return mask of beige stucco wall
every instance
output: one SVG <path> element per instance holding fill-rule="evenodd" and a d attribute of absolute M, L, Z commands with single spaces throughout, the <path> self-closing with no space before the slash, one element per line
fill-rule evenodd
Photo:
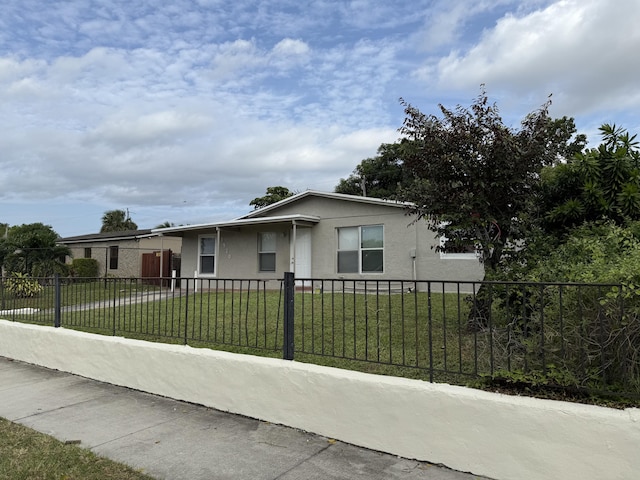
<path fill-rule="evenodd" d="M 640 409 L 621 410 L 525 397 L 509 396 L 459 387 L 357 372 L 283 360 L 242 355 L 178 345 L 168 345 L 11 322 L 0 320 L 0 355 L 103 381 L 298 428 L 376 450 L 435 463 L 500 480 L 574 480 L 635 479 L 640 471 Z"/>
<path fill-rule="evenodd" d="M 456 280 L 477 281 L 483 279 L 483 268 L 476 258 L 462 260 L 442 259 L 435 248 L 439 241 L 423 221 L 412 223 L 413 217 L 407 216 L 403 207 L 365 203 L 314 196 L 310 196 L 268 212 L 268 216 L 275 216 L 301 214 L 319 216 L 321 221 L 311 227 L 312 237 L 312 276 L 316 278 L 343 278 L 349 280 Z M 221 229 L 219 249 L 217 259 L 217 278 L 282 278 L 284 271 L 289 271 L 291 259 L 289 247 L 293 226 L 289 223 L 277 226 L 270 225 Z M 337 274 L 337 228 L 364 225 L 384 225 L 384 273 L 352 274 Z M 275 273 L 262 273 L 258 271 L 258 235 L 260 231 L 277 231 L 277 269 Z M 198 236 L 205 232 L 186 232 L 183 242 L 182 275 L 191 278 L 197 270 Z M 208 235 L 216 235 L 215 231 L 209 231 Z"/>
<path fill-rule="evenodd" d="M 289 270 L 289 255 L 290 225 L 271 225 L 260 228 L 256 227 L 245 227 L 238 229 L 220 231 L 220 243 L 217 248 L 216 263 L 217 275 L 210 275 L 198 274 L 198 278 L 253 279 L 271 279 L 282 278 L 284 272 Z M 185 234 L 182 243 L 182 276 L 192 278 L 198 270 L 198 244 L 201 236 L 212 236 L 217 238 L 216 230 L 205 233 L 195 233 Z M 258 261 L 258 236 L 259 232 L 276 232 L 276 272 L 260 272 Z"/>
<path fill-rule="evenodd" d="M 98 263 L 99 269 L 99 276 L 105 276 L 105 264 L 107 268 L 106 274 L 115 277 L 140 277 L 142 268 L 142 254 L 163 250 L 171 250 L 175 253 L 181 253 L 182 241 L 180 237 L 153 237 L 141 239 L 103 241 L 89 242 L 69 245 L 72 254 L 72 258 L 84 258 L 85 248 L 91 248 L 91 258 L 95 259 Z M 109 248 L 112 246 L 119 246 L 118 259 L 118 269 L 109 269 Z M 68 259 L 69 264 L 72 259 Z"/>

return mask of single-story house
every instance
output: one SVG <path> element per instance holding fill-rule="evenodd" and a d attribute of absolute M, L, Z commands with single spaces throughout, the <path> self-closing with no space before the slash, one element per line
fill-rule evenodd
<path fill-rule="evenodd" d="M 233 279 L 275 279 L 283 277 L 284 272 L 293 271 L 297 279 L 396 280 L 445 280 L 478 281 L 484 277 L 484 270 L 475 253 L 445 254 L 435 250 L 440 241 L 424 221 L 414 222 L 415 217 L 408 215 L 408 204 L 374 198 L 308 190 L 229 221 L 158 229 L 152 230 L 165 236 L 178 235 L 182 237 L 182 277 Z"/>
<path fill-rule="evenodd" d="M 118 232 L 109 232 L 68 237 L 58 239 L 57 243 L 69 246 L 73 258 L 92 258 L 97 260 L 99 268 L 99 276 L 130 277 L 158 277 L 160 272 L 160 264 L 162 263 L 163 276 L 170 277 L 172 265 L 172 254 L 179 254 L 181 250 L 181 237 L 165 237 L 160 234 L 149 229 Z M 71 258 L 67 258 L 67 263 L 71 263 Z"/>

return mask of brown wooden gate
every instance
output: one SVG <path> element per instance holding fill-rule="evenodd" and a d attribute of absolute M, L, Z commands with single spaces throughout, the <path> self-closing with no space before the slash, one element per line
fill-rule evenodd
<path fill-rule="evenodd" d="M 171 276 L 171 264 L 172 254 L 171 250 L 164 250 L 162 253 L 162 275 L 160 275 L 161 256 L 161 252 L 157 251 L 152 253 L 146 253 L 142 255 L 142 276 L 144 283 L 155 285 L 160 285 L 160 276 L 163 276 L 162 286 L 169 287 Z"/>

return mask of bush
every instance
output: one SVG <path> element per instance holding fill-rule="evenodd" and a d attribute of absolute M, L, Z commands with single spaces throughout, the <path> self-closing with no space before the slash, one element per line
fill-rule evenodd
<path fill-rule="evenodd" d="M 483 333 L 491 337 L 486 343 L 494 349 L 506 344 L 505 356 L 510 365 L 495 365 L 497 369 L 513 370 L 514 364 L 521 368 L 523 377 L 540 376 L 550 383 L 564 383 L 582 387 L 617 389 L 640 393 L 640 241 L 638 224 L 623 227 L 605 222 L 585 225 L 572 231 L 563 242 L 546 255 L 521 266 L 516 279 L 523 282 L 517 288 L 501 289 L 496 286 L 492 296 L 492 329 Z M 574 285 L 553 285 L 552 282 L 566 282 Z"/>
<path fill-rule="evenodd" d="M 97 260 L 90 258 L 76 258 L 78 259 L 73 259 L 71 267 L 72 275 L 78 278 L 97 278 L 99 274 L 99 265 Z"/>
<path fill-rule="evenodd" d="M 43 287 L 38 282 L 27 275 L 22 273 L 17 273 L 13 272 L 5 283 L 5 288 L 8 293 L 18 298 L 31 298 L 37 296 L 43 291 Z"/>
<path fill-rule="evenodd" d="M 31 276 L 38 278 L 51 277 L 58 273 L 62 277 L 68 276 L 70 272 L 69 266 L 56 259 L 44 259 L 34 264 L 31 270 Z"/>

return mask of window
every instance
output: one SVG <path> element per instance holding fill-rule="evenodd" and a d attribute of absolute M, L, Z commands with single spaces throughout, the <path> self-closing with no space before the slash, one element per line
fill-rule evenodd
<path fill-rule="evenodd" d="M 119 247 L 117 246 L 112 246 L 110 247 L 109 248 L 109 269 L 113 270 L 117 270 L 118 268 L 118 263 Z"/>
<path fill-rule="evenodd" d="M 383 272 L 384 256 L 384 246 L 383 225 L 377 225 L 375 226 L 347 227 L 338 229 L 338 250 L 337 255 L 338 273 L 364 273 Z"/>
<path fill-rule="evenodd" d="M 91 258 L 92 251 L 90 247 L 85 247 L 84 250 L 84 258 Z"/>
<path fill-rule="evenodd" d="M 264 272 L 276 272 L 276 233 L 272 232 L 264 232 L 259 234 L 258 248 L 259 264 L 259 271 Z"/>
<path fill-rule="evenodd" d="M 199 237 L 199 273 L 202 274 L 211 275 L 215 274 L 215 257 L 216 237 Z"/>
<path fill-rule="evenodd" d="M 470 259 L 477 260 L 478 256 L 478 251 L 476 246 L 468 243 L 468 241 L 461 240 L 455 241 L 443 236 L 440 239 L 440 259 L 459 260 Z M 446 251 L 441 250 L 446 247 Z"/>

